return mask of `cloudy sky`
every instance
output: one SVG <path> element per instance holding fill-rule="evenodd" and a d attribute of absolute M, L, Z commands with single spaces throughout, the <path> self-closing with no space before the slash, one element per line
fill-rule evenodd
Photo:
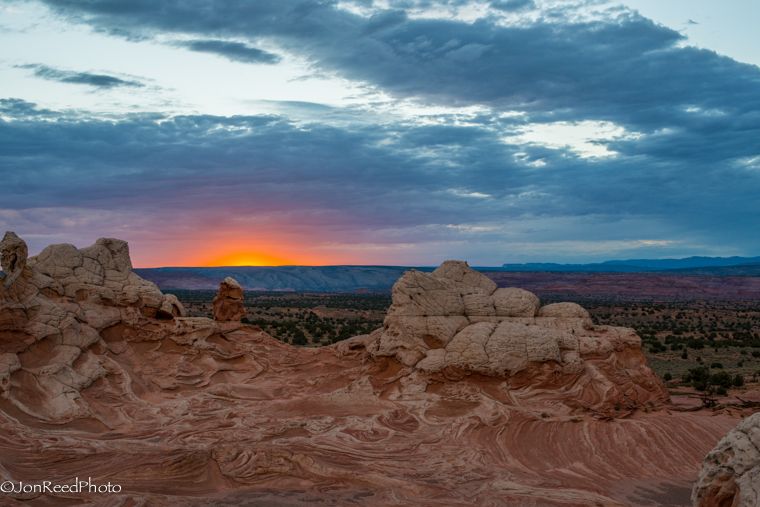
<path fill-rule="evenodd" d="M 52 0 L 40 1 L 0 0 L 0 229 L 16 230 L 36 252 L 48 243 L 71 242 L 82 247 L 105 235 L 129 240 L 135 265 L 318 264 L 386 264 L 431 265 L 447 258 L 463 258 L 478 266 L 527 261 L 579 262 L 614 258 L 760 254 L 760 49 L 755 32 L 760 13 L 757 0 L 625 0 L 381 0 Z"/>

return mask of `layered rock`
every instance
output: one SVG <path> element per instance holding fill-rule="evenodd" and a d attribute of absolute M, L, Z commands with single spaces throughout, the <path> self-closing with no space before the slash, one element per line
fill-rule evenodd
<path fill-rule="evenodd" d="M 193 350 L 193 354 L 220 354 L 207 340 L 214 336 L 223 336 L 225 331 L 210 319 L 187 319 L 182 305 L 174 295 L 162 293 L 156 285 L 137 276 L 132 270 L 127 242 L 103 237 L 92 246 L 80 249 L 68 244 L 50 245 L 35 257 L 27 258 L 27 246 L 15 233 L 7 232 L 0 244 L 0 258 L 4 274 L 0 288 L 0 385 L 2 396 L 21 412 L 41 420 L 56 423 L 95 415 L 81 393 L 91 385 L 108 377 L 107 382 L 125 382 L 119 376 L 129 377 L 114 358 L 127 358 L 137 343 L 161 345 L 166 339 Z M 170 355 L 153 354 L 140 348 L 141 356 L 152 356 L 161 366 L 136 364 L 138 370 L 147 372 L 148 381 L 161 386 L 199 380 L 193 375 L 176 377 L 178 369 L 187 368 Z M 221 367 L 212 365 L 207 371 L 198 373 L 199 377 L 209 377 Z M 222 357 L 233 353 L 228 350 L 221 352 Z"/>
<path fill-rule="evenodd" d="M 241 285 L 232 277 L 226 277 L 220 284 L 219 288 L 212 302 L 213 316 L 215 321 L 239 321 L 245 316 L 244 295 Z"/>
<path fill-rule="evenodd" d="M 698 479 L 692 492 L 693 507 L 756 507 L 760 505 L 760 413 L 756 413 L 740 422 L 738 426 L 729 432 L 706 457 Z"/>
<path fill-rule="evenodd" d="M 10 233 L 0 245 L 4 274 L 0 293 L 0 481 L 71 483 L 74 476 L 121 485 L 121 493 L 104 496 L 86 492 L 59 494 L 2 493 L 1 505 L 266 505 L 426 505 L 657 506 L 684 504 L 698 463 L 718 438 L 737 423 L 731 414 L 651 412 L 619 413 L 615 421 L 599 421 L 599 406 L 624 394 L 641 407 L 648 392 L 634 372 L 644 364 L 636 344 L 622 347 L 612 338 L 627 333 L 594 327 L 581 307 L 565 304 L 540 306 L 534 295 L 518 289 L 498 289 L 461 263 L 446 263 L 434 276 L 411 273 L 400 281 L 386 329 L 327 347 L 300 348 L 281 343 L 252 325 L 185 316 L 179 302 L 132 274 L 126 242 L 105 239 L 84 250 L 59 244 L 28 260 L 25 243 Z M 443 350 L 440 369 L 419 364 Z"/>
<path fill-rule="evenodd" d="M 393 356 L 405 365 L 426 373 L 458 371 L 507 378 L 513 389 L 526 387 L 545 392 L 549 388 L 581 407 L 601 411 L 629 409 L 660 405 L 668 399 L 664 386 L 647 366 L 641 350 L 641 341 L 632 329 L 594 325 L 587 311 L 575 303 L 558 303 L 542 306 L 534 294 L 518 288 L 498 288 L 493 281 L 459 261 L 447 261 L 430 274 L 412 270 L 403 275 L 392 288 L 392 303 L 382 328 L 373 333 L 367 347 L 373 357 Z"/>

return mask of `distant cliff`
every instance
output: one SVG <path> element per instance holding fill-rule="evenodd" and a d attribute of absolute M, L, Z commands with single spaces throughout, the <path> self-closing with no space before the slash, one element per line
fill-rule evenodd
<path fill-rule="evenodd" d="M 280 266 L 276 267 L 177 267 L 134 269 L 140 276 L 153 282 L 163 289 L 217 289 L 220 280 L 228 276 L 234 277 L 246 290 L 297 291 L 335 292 L 351 292 L 359 290 L 376 291 L 389 291 L 394 282 L 410 267 L 390 266 Z M 416 268 L 427 272 L 432 268 Z"/>
<path fill-rule="evenodd" d="M 760 265 L 750 266 L 734 266 L 634 273 L 626 272 L 517 272 L 496 268 L 476 268 L 502 287 L 523 287 L 543 297 L 582 300 L 594 299 L 647 300 L 651 299 L 666 300 L 702 299 L 707 300 L 760 300 Z M 228 276 L 235 278 L 246 290 L 314 292 L 389 292 L 395 281 L 406 271 L 413 268 L 398 266 L 283 266 L 279 267 L 204 267 L 134 269 L 140 276 L 155 283 L 163 290 L 217 290 L 219 281 Z M 429 266 L 414 269 L 427 272 L 433 271 Z"/>
<path fill-rule="evenodd" d="M 673 259 L 645 259 L 611 260 L 598 263 L 578 264 L 540 263 L 504 264 L 500 270 L 516 272 L 583 272 L 632 273 L 676 271 L 680 274 L 738 275 L 745 275 L 756 276 L 760 275 L 760 257 L 713 257 L 696 256 L 687 258 Z"/>

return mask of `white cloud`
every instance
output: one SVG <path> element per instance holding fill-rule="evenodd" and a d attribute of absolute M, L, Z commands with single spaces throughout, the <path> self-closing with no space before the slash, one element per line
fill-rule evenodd
<path fill-rule="evenodd" d="M 449 189 L 447 192 L 458 197 L 463 197 L 479 199 L 489 199 L 493 197 L 489 194 L 474 191 L 470 191 L 462 189 Z"/>
<path fill-rule="evenodd" d="M 572 122 L 534 123 L 521 128 L 518 134 L 505 137 L 504 141 L 509 144 L 524 145 L 536 145 L 556 149 L 564 149 L 569 150 L 582 158 L 600 158 L 617 156 L 617 152 L 610 150 L 606 143 L 616 140 L 638 138 L 641 134 L 629 132 L 624 128 L 611 122 L 586 120 L 584 121 Z"/>

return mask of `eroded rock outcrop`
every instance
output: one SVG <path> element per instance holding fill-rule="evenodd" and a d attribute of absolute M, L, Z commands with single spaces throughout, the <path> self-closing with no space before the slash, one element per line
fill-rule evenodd
<path fill-rule="evenodd" d="M 612 402 L 640 408 L 657 396 L 657 384 L 649 387 L 637 339 L 630 331 L 593 326 L 583 308 L 566 304 L 540 306 L 537 297 L 519 289 L 499 289 L 462 263 L 446 263 L 433 276 L 412 272 L 400 279 L 384 329 L 326 347 L 297 348 L 275 340 L 253 325 L 185 316 L 181 304 L 132 272 L 126 242 L 104 238 L 86 249 L 58 244 L 27 260 L 26 244 L 10 233 L 0 245 L 4 274 L 0 291 L 0 481 L 71 483 L 75 476 L 119 484 L 122 492 L 106 496 L 84 492 L 59 494 L 1 493 L 0 504 L 12 506 L 90 505 L 210 506 L 285 505 L 512 505 L 570 507 L 591 505 L 648 507 L 686 504 L 697 464 L 737 419 L 730 414 L 611 411 L 614 421 L 599 421 L 598 413 Z"/>
<path fill-rule="evenodd" d="M 594 325 L 587 311 L 575 303 L 558 303 L 542 306 L 534 294 L 518 288 L 498 288 L 493 281 L 459 261 L 447 261 L 430 274 L 414 270 L 404 274 L 393 287 L 392 302 L 382 328 L 373 333 L 367 347 L 373 357 L 393 356 L 407 366 L 426 373 L 458 371 L 507 378 L 512 389 L 529 388 L 537 395 L 549 392 L 568 403 L 597 411 L 617 411 L 659 405 L 667 400 L 667 393 L 659 380 L 647 366 L 641 350 L 641 341 L 632 329 Z"/>
<path fill-rule="evenodd" d="M 213 314 L 215 320 L 220 321 L 239 321 L 245 316 L 244 297 L 243 289 L 239 283 L 232 277 L 226 277 L 220 284 L 218 291 L 212 302 Z"/>
<path fill-rule="evenodd" d="M 156 285 L 141 278 L 133 272 L 127 242 L 103 237 L 92 246 L 80 249 L 68 244 L 50 245 L 35 257 L 27 258 L 27 246 L 15 233 L 7 232 L 0 244 L 0 254 L 5 275 L 0 286 L 0 385 L 2 397 L 23 413 L 44 421 L 58 423 L 96 415 L 80 393 L 97 381 L 124 384 L 121 394 L 128 397 L 131 383 L 130 374 L 113 357 L 125 358 L 134 354 L 135 369 L 146 374 L 145 380 L 163 386 L 200 383 L 225 366 L 211 364 L 206 368 L 189 367 L 183 356 L 189 353 L 217 357 L 242 353 L 225 350 L 206 341 L 228 331 L 209 319 L 187 319 L 182 304 L 172 295 L 162 293 Z M 154 353 L 137 343 L 161 346 L 165 340 L 187 347 L 180 356 Z"/>
<path fill-rule="evenodd" d="M 0 243 L 0 264 L 5 274 L 3 284 L 5 288 L 9 288 L 25 270 L 28 253 L 27 244 L 13 232 L 8 230 Z"/>
<path fill-rule="evenodd" d="M 760 507 L 760 413 L 757 413 L 740 422 L 738 426 L 729 432 L 706 457 L 697 482 L 692 492 L 693 507 Z"/>

